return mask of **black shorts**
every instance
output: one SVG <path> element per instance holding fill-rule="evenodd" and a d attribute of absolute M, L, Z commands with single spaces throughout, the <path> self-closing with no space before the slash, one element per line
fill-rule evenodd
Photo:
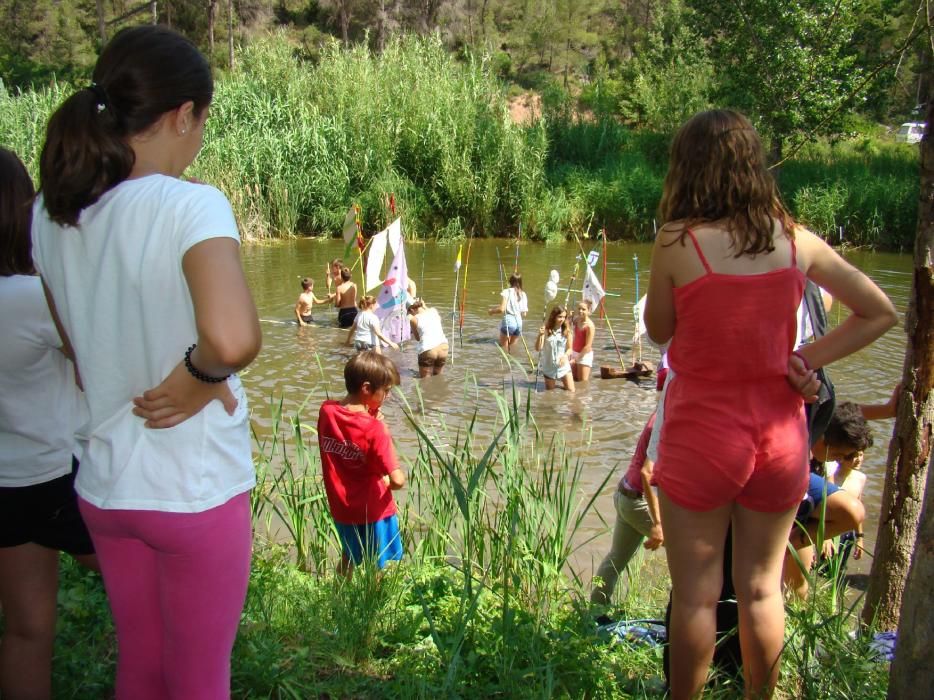
<path fill-rule="evenodd" d="M 63 551 L 73 555 L 94 554 L 94 548 L 88 531 L 79 512 L 74 484 L 78 466 L 77 460 L 73 458 L 71 473 L 47 482 L 23 487 L 0 487 L 0 547 L 13 547 L 32 542 L 46 547 Z"/>
<path fill-rule="evenodd" d="M 338 312 L 338 324 L 340 328 L 348 328 L 352 326 L 358 312 L 357 307 L 347 307 L 345 308 L 340 308 Z"/>

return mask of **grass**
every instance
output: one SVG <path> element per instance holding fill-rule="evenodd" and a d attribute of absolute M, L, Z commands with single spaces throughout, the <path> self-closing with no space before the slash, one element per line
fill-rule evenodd
<path fill-rule="evenodd" d="M 438 38 L 396 37 L 379 56 L 360 46 L 345 51 L 335 43 L 323 48 L 315 62 L 304 61 L 282 36 L 262 39 L 244 48 L 236 74 L 219 75 L 204 147 L 190 174 L 220 187 L 230 198 L 245 238 L 260 239 L 312 234 L 336 235 L 351 201 L 361 204 L 365 231 L 379 231 L 389 222 L 385 194 L 394 193 L 409 237 L 447 239 L 471 234 L 489 236 L 514 235 L 519 227 L 530 240 L 562 240 L 585 229 L 592 216 L 595 228 L 605 224 L 611 237 L 649 240 L 667 162 L 668 135 L 627 129 L 611 114 L 585 119 L 576 116 L 569 99 L 559 99 L 534 126 L 518 126 L 508 118 L 507 94 L 489 57 L 451 57 Z M 836 242 L 840 225 L 848 244 L 909 250 L 914 237 L 919 183 L 917 146 L 890 143 L 877 136 L 861 136 L 835 144 L 813 143 L 782 168 L 781 181 L 785 199 L 803 222 Z M 34 175 L 48 114 L 75 89 L 66 83 L 55 83 L 13 95 L 0 85 L 0 143 L 19 154 Z"/>
<path fill-rule="evenodd" d="M 582 462 L 571 457 L 560 439 L 539 432 L 526 400 L 513 385 L 487 398 L 468 379 L 463 388 L 464 400 L 495 400 L 500 409 L 494 425 L 480 425 L 476 416 L 461 426 L 424 427 L 419 406 L 405 406 L 420 441 L 416 453 L 403 456 L 409 476 L 408 493 L 401 514 L 406 550 L 404 561 L 382 572 L 364 564 L 349 582 L 334 573 L 339 547 L 325 504 L 313 431 L 300 416 L 283 417 L 281 401 L 270 401 L 271 427 L 255 437 L 259 482 L 252 496 L 257 543 L 248 595 L 232 660 L 234 698 L 383 697 L 548 697 L 627 698 L 664 697 L 660 649 L 598 637 L 587 597 L 590 582 L 569 566 L 583 515 L 593 507 L 593 497 L 581 488 Z M 841 590 L 814 580 L 811 602 L 790 605 L 781 685 L 786 697 L 874 699 L 885 694 L 888 666 L 873 661 L 865 638 L 854 638 L 856 604 L 847 605 Z M 113 682 L 115 651 L 109 614 L 100 579 L 67 562 L 63 567 L 54 679 L 56 698 L 107 697 Z M 665 580 L 649 581 L 631 571 L 627 591 L 610 613 L 631 618 L 659 618 L 667 595 Z M 714 686 L 710 698 L 735 697 L 736 682 L 728 679 Z"/>

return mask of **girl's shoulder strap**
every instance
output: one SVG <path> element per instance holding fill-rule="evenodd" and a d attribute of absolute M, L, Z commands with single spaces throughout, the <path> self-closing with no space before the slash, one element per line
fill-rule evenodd
<path fill-rule="evenodd" d="M 712 270 L 707 260 L 702 251 L 694 232 L 691 228 L 686 228 L 685 232 L 690 238 L 694 246 L 699 258 L 703 265 L 707 273 L 712 273 Z"/>

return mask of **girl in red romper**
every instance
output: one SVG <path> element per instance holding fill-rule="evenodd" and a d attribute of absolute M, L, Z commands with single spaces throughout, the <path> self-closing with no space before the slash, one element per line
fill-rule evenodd
<path fill-rule="evenodd" d="M 807 485 L 807 439 L 802 402 L 817 391 L 813 371 L 872 342 L 898 320 L 893 306 L 873 282 L 847 263 L 815 235 L 795 224 L 781 201 L 756 131 L 744 116 L 726 109 L 695 114 L 675 136 L 660 209 L 663 226 L 655 243 L 645 319 L 650 337 L 659 344 L 672 340 L 668 359 L 675 376 L 668 388 L 655 477 L 657 481 L 673 588 L 672 620 L 670 630 L 672 699 L 693 698 L 702 690 L 714 649 L 716 603 L 721 589 L 723 551 L 728 524 L 733 523 L 733 574 L 739 609 L 739 627 L 747 697 L 769 697 L 777 681 L 784 626 L 784 611 L 780 585 L 783 554 L 795 512 Z M 819 340 L 794 353 L 796 315 L 806 277 L 812 278 L 854 312 L 845 322 Z"/>

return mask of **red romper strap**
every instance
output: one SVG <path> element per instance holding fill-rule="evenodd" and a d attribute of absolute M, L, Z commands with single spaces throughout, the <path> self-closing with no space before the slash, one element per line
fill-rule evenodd
<path fill-rule="evenodd" d="M 711 273 L 713 272 L 710 266 L 701 249 L 693 231 L 689 227 L 686 231 L 692 241 L 700 260 L 702 263 L 707 273 Z"/>

